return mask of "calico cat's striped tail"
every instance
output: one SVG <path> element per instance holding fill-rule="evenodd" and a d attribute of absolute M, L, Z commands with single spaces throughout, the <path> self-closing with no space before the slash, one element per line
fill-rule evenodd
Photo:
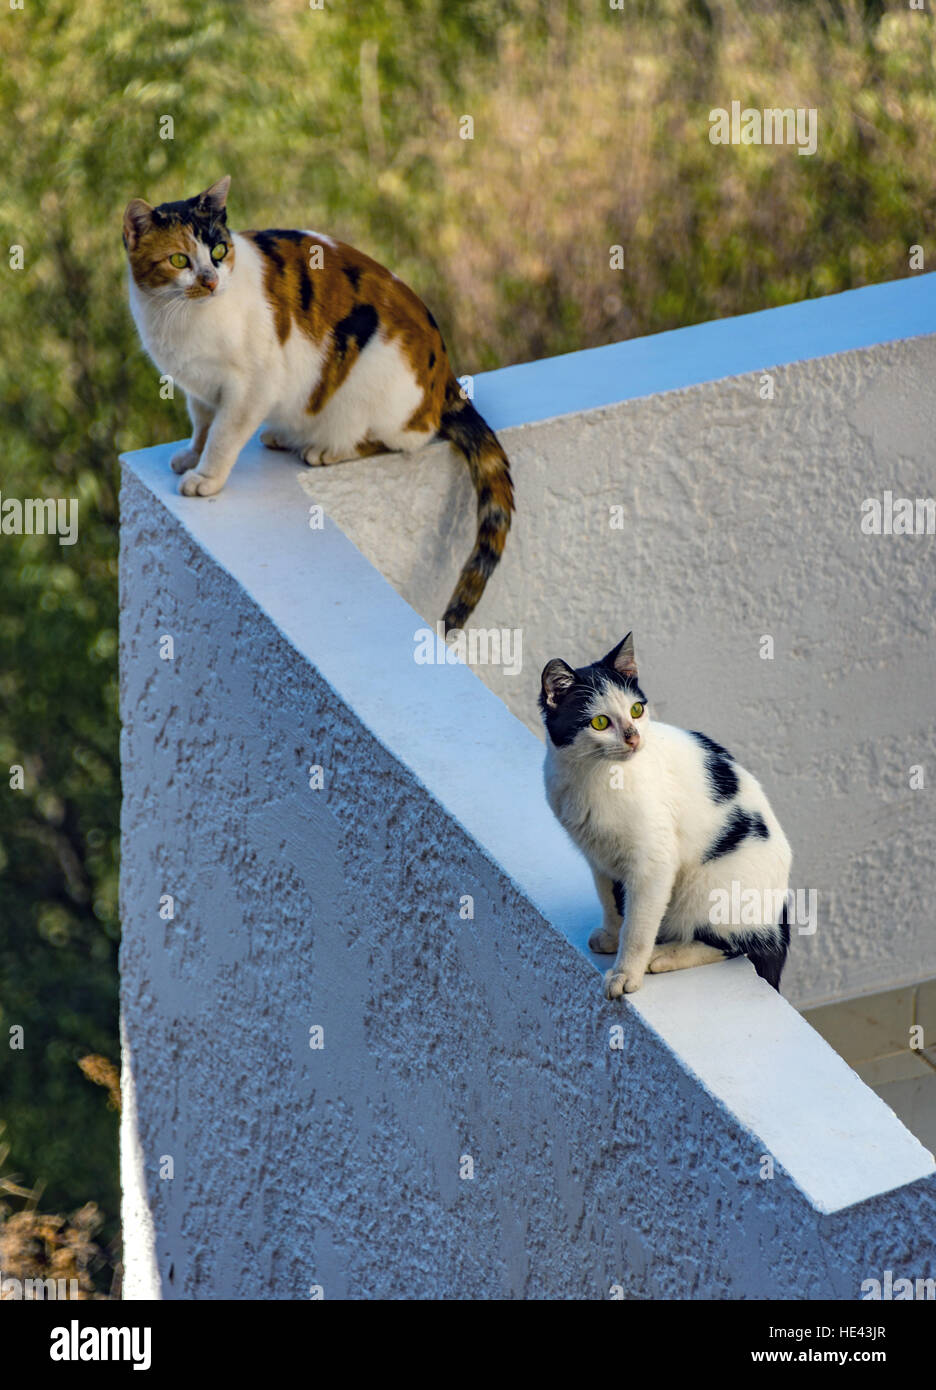
<path fill-rule="evenodd" d="M 475 545 L 461 573 L 443 618 L 446 633 L 456 628 L 462 628 L 481 597 L 487 582 L 502 555 L 514 508 L 513 488 L 508 460 L 495 434 L 465 396 L 454 377 L 450 377 L 447 385 L 438 434 L 452 444 L 466 459 L 477 496 L 477 514 L 478 526 Z"/>

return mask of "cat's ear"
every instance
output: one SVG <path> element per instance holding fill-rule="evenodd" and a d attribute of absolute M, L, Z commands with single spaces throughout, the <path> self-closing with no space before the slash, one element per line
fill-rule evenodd
<path fill-rule="evenodd" d="M 555 709 L 575 682 L 575 672 L 562 659 L 554 659 L 547 663 L 542 673 L 542 696 L 546 706 Z"/>
<path fill-rule="evenodd" d="M 153 208 L 141 198 L 134 198 L 128 204 L 125 210 L 123 220 L 123 240 L 128 251 L 133 250 L 140 238 L 151 224 Z"/>
<path fill-rule="evenodd" d="M 198 200 L 199 206 L 217 216 L 224 213 L 231 181 L 231 177 L 226 175 L 221 178 L 209 188 L 199 195 Z"/>
<path fill-rule="evenodd" d="M 636 680 L 638 675 L 635 652 L 632 633 L 628 633 L 624 639 L 603 658 L 601 664 L 613 670 L 626 679 Z"/>

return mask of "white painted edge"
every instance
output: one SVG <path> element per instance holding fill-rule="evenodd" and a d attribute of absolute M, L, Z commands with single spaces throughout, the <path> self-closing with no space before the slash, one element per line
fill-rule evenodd
<path fill-rule="evenodd" d="M 632 400 L 782 367 L 787 365 L 931 334 L 936 330 L 936 273 L 928 273 L 750 313 L 703 323 L 483 373 L 474 377 L 475 403 L 495 430 L 533 422 L 541 422 Z"/>
<path fill-rule="evenodd" d="M 121 1015 L 120 1026 L 121 1048 L 121 1115 L 119 1144 L 121 1179 L 121 1220 L 123 1251 L 123 1281 L 121 1295 L 123 1301 L 143 1301 L 162 1300 L 161 1284 L 156 1257 L 154 1225 L 148 1198 L 143 1154 L 139 1136 L 132 1052 Z"/>

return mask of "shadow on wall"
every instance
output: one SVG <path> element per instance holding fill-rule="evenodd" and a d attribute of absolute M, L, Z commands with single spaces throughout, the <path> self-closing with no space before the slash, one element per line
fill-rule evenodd
<path fill-rule="evenodd" d="M 936 1151 L 936 978 L 921 983 L 803 1011 L 806 1019 L 888 1105 L 914 1135 L 931 1151 Z"/>

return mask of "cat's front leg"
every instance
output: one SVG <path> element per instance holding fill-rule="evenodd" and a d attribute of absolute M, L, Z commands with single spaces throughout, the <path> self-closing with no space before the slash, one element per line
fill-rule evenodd
<path fill-rule="evenodd" d="M 622 919 L 618 909 L 618 901 L 615 894 L 615 884 L 613 879 L 590 864 L 603 914 L 603 924 L 590 934 L 588 945 L 590 950 L 598 953 L 613 954 L 618 950 L 620 931 Z M 619 889 L 623 897 L 623 889 L 619 883 Z"/>
<path fill-rule="evenodd" d="M 659 929 L 671 895 L 673 879 L 668 875 L 664 877 L 650 877 L 628 884 L 625 921 L 620 937 L 617 957 L 613 967 L 605 975 L 603 989 L 606 998 L 613 1000 L 640 988 L 654 949 Z"/>
<path fill-rule="evenodd" d="M 186 496 L 211 496 L 219 492 L 228 478 L 241 450 L 266 417 L 268 401 L 259 398 L 247 385 L 237 382 L 226 385 L 219 405 L 210 426 L 198 466 L 183 474 L 178 491 Z"/>
<path fill-rule="evenodd" d="M 188 411 L 193 425 L 193 433 L 191 445 L 175 454 L 170 461 L 171 468 L 177 473 L 184 473 L 197 466 L 205 446 L 209 430 L 215 415 L 214 409 L 198 398 L 188 393 L 187 398 Z"/>

